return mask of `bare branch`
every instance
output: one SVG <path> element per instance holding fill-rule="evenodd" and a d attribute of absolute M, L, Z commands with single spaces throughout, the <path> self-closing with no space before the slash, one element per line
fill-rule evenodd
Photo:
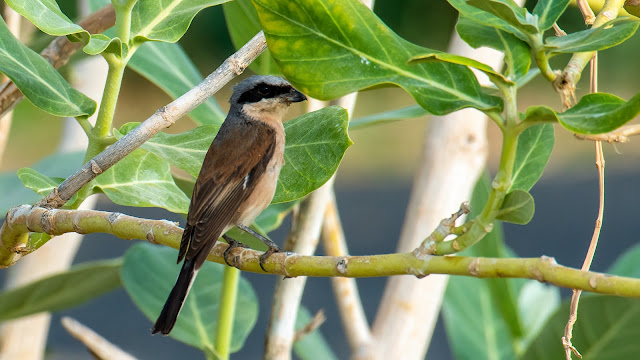
<path fill-rule="evenodd" d="M 83 343 L 96 358 L 100 360 L 136 360 L 136 358 L 124 351 L 91 329 L 72 318 L 68 317 L 63 317 L 61 320 L 63 327 L 74 337 Z"/>
<path fill-rule="evenodd" d="M 319 327 L 326 321 L 326 317 L 323 310 L 321 308 L 314 316 L 304 327 L 300 329 L 295 333 L 293 342 L 296 342 L 300 340 L 317 329 Z"/>

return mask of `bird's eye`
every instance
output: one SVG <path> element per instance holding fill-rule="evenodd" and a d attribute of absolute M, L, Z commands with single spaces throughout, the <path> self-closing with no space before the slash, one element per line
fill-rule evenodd
<path fill-rule="evenodd" d="M 270 87 L 269 87 L 265 85 L 262 85 L 257 87 L 257 93 L 262 96 L 264 96 L 269 95 L 271 91 Z"/>

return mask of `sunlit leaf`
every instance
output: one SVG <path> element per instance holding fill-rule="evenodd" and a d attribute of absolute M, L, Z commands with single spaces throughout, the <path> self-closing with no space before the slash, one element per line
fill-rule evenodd
<path fill-rule="evenodd" d="M 319 0 L 293 3 L 274 0 L 254 0 L 270 51 L 286 77 L 301 91 L 313 97 L 324 100 L 336 98 L 358 90 L 379 85 L 397 85 L 410 93 L 420 105 L 433 114 L 441 115 L 467 107 L 472 107 L 484 110 L 497 110 L 502 108 L 502 99 L 484 93 L 473 73 L 465 66 L 441 62 L 432 62 L 414 65 L 406 64 L 410 57 L 432 51 L 408 42 L 393 32 L 368 8 L 358 0 L 333 1 Z"/>
<path fill-rule="evenodd" d="M 169 163 L 156 155 L 141 149 L 137 149 L 103 173 L 94 180 L 95 186 L 101 190 L 115 203 L 121 205 L 143 207 L 161 207 L 175 213 L 188 213 L 189 199 L 175 184 L 171 175 Z"/>
<path fill-rule="evenodd" d="M 460 14 L 470 19 L 475 22 L 502 30 L 512 34 L 524 41 L 530 41 L 531 35 L 537 32 L 536 28 L 531 24 L 524 25 L 528 22 L 526 10 L 517 6 L 513 1 L 506 0 L 501 2 L 493 1 L 489 4 L 488 0 L 486 5 L 483 1 L 476 0 L 472 2 L 465 0 L 448 0 L 449 3 L 460 12 Z"/>
<path fill-rule="evenodd" d="M 27 98 L 37 107 L 56 116 L 67 116 L 71 117 L 92 115 L 96 109 L 96 103 L 85 95 L 71 87 L 67 81 L 55 70 L 51 64 L 41 56 L 25 46 L 14 37 L 8 29 L 4 21 L 0 18 L 0 71 L 9 77 Z"/>
<path fill-rule="evenodd" d="M 185 34 L 192 20 L 198 12 L 205 8 L 223 3 L 229 0 L 138 0 L 133 8 L 131 22 L 131 34 L 135 41 L 142 42 L 150 40 L 168 42 L 176 42 Z"/>
<path fill-rule="evenodd" d="M 436 52 L 432 52 L 424 54 L 417 55 L 409 59 L 410 63 L 414 63 L 434 61 L 440 61 L 462 65 L 477 69 L 486 74 L 492 82 L 496 83 L 497 82 L 505 84 L 513 85 L 513 82 L 494 70 L 489 66 L 478 61 L 465 57 L 452 54 Z"/>
<path fill-rule="evenodd" d="M 113 39 L 101 34 L 92 35 L 81 27 L 69 19 L 60 9 L 57 3 L 53 0 L 7 0 L 7 4 L 14 10 L 25 17 L 42 31 L 50 35 L 57 36 L 63 36 L 68 35 L 71 41 L 81 41 L 86 46 L 82 49 L 89 54 L 98 54 L 106 50 L 109 52 L 119 54 L 126 54 L 127 48 L 126 44 L 121 44 L 120 39 Z"/>

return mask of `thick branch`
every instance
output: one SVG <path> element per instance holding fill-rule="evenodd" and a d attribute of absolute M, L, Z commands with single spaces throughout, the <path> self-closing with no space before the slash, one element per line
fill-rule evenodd
<path fill-rule="evenodd" d="M 532 279 L 562 287 L 579 289 L 602 294 L 640 298 L 640 279 L 616 276 L 570 268 L 557 264 L 553 258 L 544 256 L 540 258 L 480 258 L 456 256 L 416 256 L 414 252 L 366 256 L 305 256 L 289 253 L 274 253 L 265 263 L 265 267 L 270 274 L 292 277 L 304 276 L 325 277 L 375 277 L 397 275 L 414 275 L 419 278 L 432 274 L 445 274 L 469 276 L 481 278 L 498 277 L 525 278 Z M 173 247 L 178 249 L 182 231 L 175 223 L 165 220 L 149 220 L 117 213 L 89 210 L 82 211 L 35 208 L 25 205 L 14 209 L 13 228 L 21 231 L 48 232 L 53 236 L 68 232 L 94 233 L 98 232 L 109 233 L 124 239 L 140 239 Z M 234 254 L 237 259 L 236 264 L 241 270 L 264 274 L 259 264 L 259 256 L 263 253 L 249 249 L 235 249 Z M 208 260 L 224 264 L 223 253 L 229 245 L 219 241 L 208 256 Z"/>
<path fill-rule="evenodd" d="M 51 63 L 54 68 L 59 68 L 67 63 L 70 57 L 79 49 L 83 46 L 83 42 L 70 42 L 66 36 L 55 38 L 40 54 Z M 78 23 L 91 34 L 100 33 L 114 26 L 115 22 L 115 12 L 112 5 L 109 5 L 96 12 L 95 12 Z M 2 117 L 24 98 L 24 96 L 12 81 L 5 83 L 0 91 L 0 117 Z"/>

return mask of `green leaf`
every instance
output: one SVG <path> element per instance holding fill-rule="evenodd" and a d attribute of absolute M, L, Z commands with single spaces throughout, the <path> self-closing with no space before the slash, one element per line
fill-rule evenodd
<path fill-rule="evenodd" d="M 302 197 L 324 184 L 335 172 L 347 148 L 352 144 L 347 132 L 348 118 L 346 110 L 337 106 L 333 106 L 303 115 L 284 124 L 286 136 L 285 155 L 285 164 L 281 171 L 273 203 L 293 201 Z M 193 176 L 197 177 L 207 151 L 217 132 L 217 126 L 207 125 L 183 133 L 174 135 L 159 133 L 141 147 L 155 154 L 186 171 Z M 119 131 L 114 131 L 114 135 L 119 138 L 135 127 L 136 123 L 124 124 Z"/>
<path fill-rule="evenodd" d="M 133 8 L 131 18 L 131 36 L 134 41 L 138 43 L 149 41 L 177 42 L 186 32 L 192 20 L 198 12 L 205 8 L 223 3 L 229 0 L 165 0 L 161 1 L 153 0 L 138 0 Z"/>
<path fill-rule="evenodd" d="M 287 202 L 301 198 L 321 186 L 332 177 L 338 167 L 347 148 L 353 144 L 347 133 L 348 121 L 348 115 L 346 110 L 338 106 L 331 106 L 324 109 L 303 115 L 285 123 L 286 141 L 284 157 L 285 163 L 280 174 L 276 191 L 272 203 Z"/>
<path fill-rule="evenodd" d="M 467 107 L 473 107 L 482 110 L 497 110 L 502 108 L 502 99 L 484 93 L 474 74 L 465 66 L 440 62 L 433 62 L 414 65 L 407 64 L 408 58 L 431 50 L 408 42 L 397 35 L 359 0 L 332 1 L 322 0 L 298 2 L 293 7 L 290 2 L 275 0 L 254 0 L 270 51 L 284 74 L 300 91 L 322 100 L 333 99 L 363 89 L 381 85 L 397 85 L 411 94 L 419 104 L 433 114 L 442 115 Z"/>
<path fill-rule="evenodd" d="M 563 53 L 568 53 L 598 51 L 603 50 L 617 45 L 623 42 L 632 36 L 636 31 L 640 23 L 637 19 L 626 17 L 622 17 L 613 20 L 602 26 L 581 31 L 564 36 L 558 37 L 552 37 L 545 39 L 545 49 L 552 55 Z"/>
<path fill-rule="evenodd" d="M 444 323 L 455 358 L 460 359 L 472 359 L 476 360 L 489 359 L 495 360 L 502 359 L 509 360 L 516 359 L 508 326 L 505 322 L 499 309 L 496 305 L 485 279 L 481 279 L 459 276 L 449 280 L 443 303 L 443 313 Z"/>
<path fill-rule="evenodd" d="M 526 9 L 518 5 L 512 0 L 467 0 L 467 4 L 476 7 L 501 19 L 514 28 L 526 34 L 537 34 L 539 31 L 537 27 L 533 23 L 533 19 Z M 509 31 L 507 27 L 501 30 Z"/>
<path fill-rule="evenodd" d="M 559 306 L 561 300 L 560 291 L 557 287 L 550 285 L 546 285 L 534 280 L 527 280 L 521 290 L 518 299 L 518 307 L 520 318 L 522 320 L 524 333 L 522 337 L 518 339 L 517 352 L 518 357 L 523 352 L 540 333 L 547 321 L 553 314 Z"/>
<path fill-rule="evenodd" d="M 219 125 L 205 125 L 177 134 L 169 134 L 160 132 L 144 143 L 141 147 L 158 156 L 185 171 L 194 177 L 198 176 L 206 153 L 219 129 Z M 138 122 L 124 124 L 119 130 L 114 130 L 114 135 L 118 140 L 139 125 Z"/>
<path fill-rule="evenodd" d="M 631 277 L 640 278 L 640 268 L 638 265 L 640 258 L 640 244 L 636 244 L 619 256 L 609 269 L 607 272 L 608 274 Z"/>
<path fill-rule="evenodd" d="M 31 204 L 43 197 L 24 187 L 16 172 L 6 172 L 0 174 L 0 187 L 4 192 L 0 199 L 0 213 L 5 215 L 11 207 L 22 204 Z M 41 174 L 47 174 L 59 177 L 64 178 L 74 173 L 82 164 L 84 154 L 83 150 L 78 152 L 62 153 L 56 153 L 45 158 L 33 165 L 32 169 Z"/>
<path fill-rule="evenodd" d="M 497 214 L 496 219 L 512 223 L 523 225 L 527 224 L 533 218 L 535 207 L 533 197 L 528 192 L 520 190 L 513 190 L 506 195 L 501 207 Z"/>
<path fill-rule="evenodd" d="M 65 178 L 52 178 L 41 174 L 35 170 L 30 168 L 23 168 L 17 171 L 18 177 L 24 186 L 32 190 L 41 195 L 45 195 L 47 194 L 61 183 Z"/>
<path fill-rule="evenodd" d="M 417 55 L 411 58 L 408 62 L 411 64 L 423 62 L 440 61 L 472 67 L 486 74 L 493 83 L 498 83 L 510 85 L 515 85 L 512 81 L 508 79 L 501 74 L 495 71 L 488 65 L 466 57 L 446 53 L 436 52 L 429 52 L 429 53 Z"/>
<path fill-rule="evenodd" d="M 558 19 L 564 12 L 568 6 L 571 0 L 539 0 L 536 5 L 533 11 L 533 15 L 538 16 L 538 28 L 542 31 L 549 29 L 556 23 Z"/>
<path fill-rule="evenodd" d="M 581 353 L 584 359 L 610 360 L 617 359 L 634 359 L 638 357 L 637 339 L 640 335 L 640 329 L 637 325 L 640 321 L 640 302 L 636 299 L 607 296 L 588 295 L 584 294 L 580 300 L 579 319 L 574 325 L 572 343 Z M 569 304 L 567 300 L 558 309 L 520 359 L 528 360 L 547 359 L 564 359 L 565 355 L 561 340 L 569 313 Z"/>
<path fill-rule="evenodd" d="M 543 123 L 546 122 L 554 123 L 559 121 L 557 113 L 554 110 L 547 106 L 541 105 L 536 106 L 531 106 L 527 109 L 525 114 L 521 114 L 521 120 L 525 122 Z"/>
<path fill-rule="evenodd" d="M 223 8 L 228 31 L 235 49 L 239 49 L 258 33 L 262 29 L 259 22 L 258 15 L 255 8 L 250 0 L 236 0 L 223 4 Z M 267 48 L 260 56 L 249 65 L 250 69 L 258 74 L 265 75 L 280 75 L 281 71 L 270 54 Z"/>
<path fill-rule="evenodd" d="M 70 20 L 60 9 L 55 0 L 31 0 L 27 1 L 19 0 L 7 0 L 7 4 L 15 11 L 22 15 L 42 31 L 50 35 L 57 36 L 63 36 L 67 35 L 71 41 L 81 41 L 85 46 L 83 49 L 86 53 L 91 55 L 98 54 L 106 50 L 121 55 L 125 55 L 128 48 L 126 44 L 122 44 L 118 38 L 113 39 L 101 34 L 92 35 L 81 27 Z"/>
<path fill-rule="evenodd" d="M 36 281 L 17 288 L 11 289 L 0 293 L 0 303 L 2 307 L 0 314 L 0 322 L 46 311 L 53 312 L 73 307 L 100 296 L 121 286 L 119 272 L 122 265 L 122 258 L 113 260 L 104 260 L 85 263 L 73 266 L 69 270 Z"/>
<path fill-rule="evenodd" d="M 122 281 L 125 289 L 133 301 L 149 320 L 155 321 L 161 310 L 174 284 L 181 266 L 176 264 L 177 251 L 166 247 L 153 245 L 146 243 L 137 243 L 129 249 L 125 255 L 121 273 Z M 208 352 L 214 352 L 214 346 L 222 281 L 223 265 L 205 262 L 200 270 L 186 299 L 175 326 L 170 334 L 173 338 Z M 256 322 L 258 311 L 257 297 L 248 280 L 240 279 L 230 347 L 233 352 L 242 348 L 243 344 Z"/>
<path fill-rule="evenodd" d="M 95 186 L 104 192 L 114 203 L 127 206 L 148 207 L 161 207 L 175 213 L 188 213 L 189 199 L 175 184 L 171 176 L 169 163 L 156 155 L 141 149 L 137 149 L 103 173 L 94 180 Z"/>
<path fill-rule="evenodd" d="M 88 116 L 94 113 L 96 109 L 96 103 L 85 95 L 71 87 L 57 71 L 41 56 L 22 44 L 10 33 L 4 21 L 0 19 L 0 70 L 12 80 L 21 91 L 34 105 L 43 110 L 54 115 L 71 117 Z"/>
<path fill-rule="evenodd" d="M 489 4 L 483 4 L 483 1 L 475 1 L 472 3 L 465 0 L 448 0 L 450 4 L 460 12 L 460 14 L 478 23 L 505 31 L 514 35 L 524 41 L 529 41 L 532 34 L 537 32 L 537 28 L 534 32 L 535 26 L 531 25 L 525 26 L 520 23 L 520 21 L 527 22 L 528 14 L 525 9 L 519 7 L 512 1 L 505 0 L 503 3 L 497 3 L 493 1 Z M 503 19 L 502 16 L 508 16 L 509 20 Z M 495 15 L 497 11 L 499 15 Z"/>
<path fill-rule="evenodd" d="M 17 176 L 25 187 L 34 191 L 43 197 L 65 180 L 65 178 L 53 177 L 49 177 L 38 172 L 38 171 L 31 168 L 23 168 L 17 171 Z M 75 193 L 67 203 L 72 204 L 78 196 Z"/>
<path fill-rule="evenodd" d="M 541 176 L 548 161 L 552 151 L 554 143 L 554 132 L 553 125 L 549 124 L 542 124 L 532 126 L 523 131 L 518 138 L 518 142 L 510 190 L 518 190 L 529 191 Z"/>
<path fill-rule="evenodd" d="M 582 134 L 599 134 L 613 131 L 626 123 L 635 117 L 640 111 L 640 94 L 638 94 L 625 103 L 624 100 L 613 95 L 605 93 L 594 93 L 583 96 L 575 106 L 558 115 L 559 121 L 562 126 L 571 131 Z"/>
<path fill-rule="evenodd" d="M 418 105 L 415 105 L 406 107 L 369 115 L 363 117 L 352 119 L 349 124 L 349 129 L 358 129 L 378 124 L 397 121 L 412 118 L 423 116 L 429 114 L 425 109 Z"/>
<path fill-rule="evenodd" d="M 197 85 L 203 80 L 200 73 L 179 44 L 174 44 L 159 42 L 149 42 L 140 46 L 128 63 L 129 67 L 159 87 L 174 99 L 182 95 Z M 221 124 L 225 118 L 225 114 L 213 97 L 209 97 L 205 102 L 197 107 L 188 114 L 198 125 L 209 124 Z"/>
<path fill-rule="evenodd" d="M 475 49 L 484 46 L 490 47 L 504 53 L 504 60 L 507 66 L 505 75 L 517 79 L 525 76 L 527 73 L 531 64 L 531 55 L 529 46 L 524 42 L 512 34 L 491 26 L 483 25 L 461 15 L 456 26 L 456 30 L 462 39 Z"/>
<path fill-rule="evenodd" d="M 311 360 L 318 359 L 329 360 L 338 359 L 323 336 L 318 328 L 310 333 L 304 335 L 304 337 L 293 344 L 293 349 L 296 355 L 302 360 Z M 300 307 L 296 319 L 295 329 L 297 331 L 301 330 L 311 321 L 312 317 L 311 313 L 304 307 Z"/>

